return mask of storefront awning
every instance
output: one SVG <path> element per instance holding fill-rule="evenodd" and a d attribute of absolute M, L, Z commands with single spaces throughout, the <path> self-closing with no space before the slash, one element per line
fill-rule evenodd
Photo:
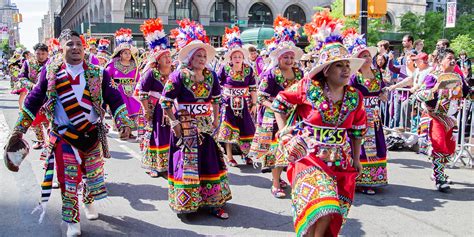
<path fill-rule="evenodd" d="M 264 41 L 272 38 L 274 32 L 273 28 L 269 28 L 261 27 L 259 28 L 252 28 L 245 30 L 241 33 L 241 37 L 243 44 L 248 44 L 246 43 L 257 45 L 258 48 L 263 48 L 264 46 Z"/>

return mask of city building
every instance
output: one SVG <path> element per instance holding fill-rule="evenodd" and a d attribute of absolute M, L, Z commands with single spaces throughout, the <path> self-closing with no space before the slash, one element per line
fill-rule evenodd
<path fill-rule="evenodd" d="M 112 39 L 114 32 L 122 27 L 132 29 L 137 46 L 144 47 L 144 41 L 138 26 L 146 19 L 160 17 L 164 23 L 167 31 L 177 26 L 176 20 L 184 18 L 190 18 L 198 21 L 204 25 L 212 43 L 216 47 L 220 46 L 225 27 L 236 23 L 243 31 L 253 28 L 262 28 L 264 31 L 254 30 L 258 35 L 263 31 L 266 38 L 273 33 L 267 29 L 271 27 L 274 19 L 278 14 L 282 14 L 292 20 L 301 24 L 311 20 L 315 7 L 329 7 L 334 0 L 277 0 L 165 0 L 60 0 L 60 7 L 61 29 L 70 28 L 85 34 L 89 33 L 94 37 L 107 37 Z M 400 16 L 408 11 L 420 14 L 425 14 L 427 5 L 426 0 L 387 0 L 387 14 L 384 19 L 395 26 L 395 30 L 400 24 Z M 393 38 L 399 37 L 395 35 Z"/>
<path fill-rule="evenodd" d="M 59 14 L 61 10 L 61 0 L 49 0 L 48 7 L 48 11 L 46 15 L 45 14 L 42 20 L 41 25 L 41 27 L 37 30 L 39 31 L 38 38 L 39 42 L 43 42 L 46 43 L 49 39 L 54 37 L 58 35 L 60 29 L 55 29 L 55 24 L 60 24 L 60 22 L 56 22 L 56 21 L 60 21 Z"/>
<path fill-rule="evenodd" d="M 447 0 L 426 0 L 426 11 L 433 11 L 444 12 L 444 11 L 446 7 Z"/>
<path fill-rule="evenodd" d="M 1 21 L 0 25 L 2 29 L 2 40 L 8 39 L 10 47 L 14 49 L 20 41 L 19 32 L 19 23 L 14 21 L 14 15 L 19 14 L 19 10 L 16 5 L 9 0 L 2 0 L 0 3 L 0 17 Z"/>

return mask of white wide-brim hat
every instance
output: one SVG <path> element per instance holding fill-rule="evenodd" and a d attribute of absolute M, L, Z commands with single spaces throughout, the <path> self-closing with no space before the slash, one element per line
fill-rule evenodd
<path fill-rule="evenodd" d="M 369 46 L 371 47 L 366 47 L 355 49 L 354 48 L 352 57 L 357 58 L 359 58 L 360 54 L 365 51 L 368 51 L 371 57 L 374 58 L 377 53 L 377 48 L 373 46 Z"/>
<path fill-rule="evenodd" d="M 244 60 L 245 60 L 249 58 L 249 51 L 243 48 L 239 47 L 235 47 L 231 49 L 230 49 L 225 53 L 224 58 L 224 63 L 230 62 L 231 60 L 231 55 L 236 52 L 241 52 L 243 54 Z"/>
<path fill-rule="evenodd" d="M 138 48 L 130 44 L 123 43 L 115 47 L 115 48 L 113 53 L 111 57 L 111 58 L 115 58 L 118 54 L 119 55 L 122 50 L 127 50 L 127 49 L 131 51 L 132 56 L 135 57 L 138 55 Z"/>
<path fill-rule="evenodd" d="M 201 49 L 201 48 L 205 50 L 207 55 L 207 59 L 206 64 L 207 64 L 211 63 L 214 58 L 216 54 L 216 50 L 210 45 L 205 43 L 200 40 L 194 40 L 180 50 L 178 54 L 178 60 L 181 62 L 187 62 L 192 55 L 188 55 L 191 54 L 189 53 L 197 49 Z"/>
<path fill-rule="evenodd" d="M 293 52 L 295 55 L 295 61 L 299 61 L 303 55 L 304 53 L 302 49 L 294 45 L 290 44 L 286 44 L 282 45 L 280 44 L 276 49 L 271 52 L 269 56 L 272 60 L 277 62 L 279 57 L 285 53 L 289 52 Z"/>
<path fill-rule="evenodd" d="M 333 63 L 341 61 L 349 61 L 351 70 L 351 76 L 358 72 L 358 71 L 365 62 L 365 60 L 358 58 L 354 58 L 342 44 L 338 43 L 334 43 L 323 47 L 320 52 L 318 62 L 316 66 L 309 72 L 308 77 L 311 78 L 320 72 L 325 68 Z"/>

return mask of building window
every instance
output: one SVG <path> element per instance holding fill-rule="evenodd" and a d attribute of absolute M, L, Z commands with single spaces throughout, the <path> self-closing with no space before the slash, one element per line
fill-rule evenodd
<path fill-rule="evenodd" d="M 233 22 L 234 20 L 235 12 L 235 8 L 233 4 L 228 0 L 216 0 L 214 4 L 212 5 L 210 15 L 210 21 L 215 22 Z"/>
<path fill-rule="evenodd" d="M 306 23 L 306 16 L 302 8 L 296 5 L 290 5 L 285 11 L 283 16 L 294 22 L 302 25 Z"/>
<path fill-rule="evenodd" d="M 145 19 L 150 18 L 156 18 L 157 14 L 156 9 L 156 7 L 152 1 L 148 0 L 127 0 L 126 4 L 125 5 L 125 18 Z"/>
<path fill-rule="evenodd" d="M 169 19 L 172 20 L 180 20 L 184 18 L 189 18 L 193 20 L 199 20 L 199 13 L 197 7 L 193 1 L 189 0 L 172 0 L 168 10 L 169 14 Z"/>
<path fill-rule="evenodd" d="M 266 4 L 262 3 L 256 3 L 251 6 L 251 7 L 248 14 L 249 16 L 249 25 L 252 24 L 261 24 L 272 25 L 273 23 L 273 15 L 270 9 Z"/>
<path fill-rule="evenodd" d="M 380 17 L 381 23 L 386 24 L 394 25 L 393 24 L 393 22 L 391 18 L 387 13 L 386 15 L 381 18 Z"/>

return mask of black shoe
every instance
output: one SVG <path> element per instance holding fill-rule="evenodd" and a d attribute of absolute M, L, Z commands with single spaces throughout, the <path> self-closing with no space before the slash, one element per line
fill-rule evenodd
<path fill-rule="evenodd" d="M 441 181 L 436 183 L 436 187 L 438 190 L 438 191 L 446 193 L 450 188 L 449 184 L 445 181 Z"/>

